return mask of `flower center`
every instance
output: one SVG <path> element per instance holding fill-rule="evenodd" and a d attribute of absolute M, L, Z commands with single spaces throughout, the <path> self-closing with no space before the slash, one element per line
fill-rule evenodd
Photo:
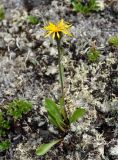
<path fill-rule="evenodd" d="M 59 27 L 55 25 L 53 28 L 54 33 L 55 32 L 59 32 L 60 31 Z"/>

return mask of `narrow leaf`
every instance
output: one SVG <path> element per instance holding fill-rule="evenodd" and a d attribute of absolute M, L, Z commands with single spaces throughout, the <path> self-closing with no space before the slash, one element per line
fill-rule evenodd
<path fill-rule="evenodd" d="M 55 140 L 49 143 L 45 144 L 43 144 L 37 148 L 36 153 L 38 156 L 41 156 L 48 152 L 52 147 L 60 141 L 62 140 L 59 139 L 57 140 Z"/>
<path fill-rule="evenodd" d="M 65 131 L 64 127 L 66 126 L 64 122 L 61 122 L 61 123 L 57 120 L 56 119 L 56 118 L 48 113 L 48 117 L 50 121 L 51 123 L 52 121 L 52 125 L 53 124 L 57 127 L 63 131 Z"/>
<path fill-rule="evenodd" d="M 78 118 L 82 118 L 85 113 L 85 109 L 81 108 L 77 108 L 73 114 L 69 119 L 70 123 L 71 123 L 75 122 Z"/>
<path fill-rule="evenodd" d="M 48 112 L 48 117 L 51 123 L 57 127 L 59 127 L 54 117 L 52 117 Z"/>
<path fill-rule="evenodd" d="M 64 105 L 65 101 L 64 103 L 64 97 L 62 97 L 61 99 L 60 97 L 59 105 L 61 114 L 62 114 L 65 119 L 66 117 L 66 113 L 65 112 Z"/>
<path fill-rule="evenodd" d="M 45 106 L 49 114 L 53 117 L 55 117 L 56 121 L 59 122 L 63 122 L 63 120 L 59 109 L 55 102 L 50 99 L 46 99 L 45 102 Z"/>

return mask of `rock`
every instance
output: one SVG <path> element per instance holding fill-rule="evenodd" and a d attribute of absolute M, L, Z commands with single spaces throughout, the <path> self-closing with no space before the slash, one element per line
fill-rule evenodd
<path fill-rule="evenodd" d="M 42 36 L 43 38 L 44 36 L 44 31 L 42 30 L 38 31 L 37 30 L 35 34 L 34 32 L 34 35 L 36 39 L 36 40 L 40 40 Z M 31 29 L 30 32 L 32 32 Z"/>
<path fill-rule="evenodd" d="M 114 13 L 117 14 L 118 14 L 118 1 L 117 0 L 113 0 L 111 4 L 111 8 Z"/>
<path fill-rule="evenodd" d="M 27 43 L 27 46 L 30 48 L 34 48 L 35 47 L 35 43 L 33 42 L 29 42 L 31 43 Z"/>
<path fill-rule="evenodd" d="M 115 146 L 110 148 L 109 153 L 110 151 L 110 155 L 114 156 L 118 156 L 118 144 L 116 145 Z"/>
<path fill-rule="evenodd" d="M 71 124 L 70 130 L 73 132 L 75 132 L 77 128 L 76 127 L 75 125 Z"/>
<path fill-rule="evenodd" d="M 49 131 L 54 134 L 58 134 L 58 131 L 54 130 L 54 127 L 51 125 L 50 124 Z"/>
<path fill-rule="evenodd" d="M 15 58 L 16 57 L 16 53 L 12 51 L 10 53 L 10 58 Z"/>
<path fill-rule="evenodd" d="M 9 43 L 9 47 L 13 49 L 17 46 L 16 45 L 15 40 L 11 40 Z"/>
<path fill-rule="evenodd" d="M 46 75 L 55 74 L 57 73 L 57 67 L 53 65 L 54 66 L 49 66 L 47 70 Z"/>
<path fill-rule="evenodd" d="M 57 54 L 57 49 L 53 47 L 51 47 L 50 50 L 50 55 L 51 55 L 55 57 Z"/>
<path fill-rule="evenodd" d="M 7 27 L 8 23 L 7 25 L 7 20 L 3 20 L 3 26 Z"/>
<path fill-rule="evenodd" d="M 0 47 L 1 49 L 5 49 L 6 45 L 5 47 L 5 43 L 4 40 L 0 38 Z"/>
<path fill-rule="evenodd" d="M 99 6 L 101 11 L 104 10 L 105 7 L 104 0 L 98 0 L 96 1 L 98 5 Z"/>
<path fill-rule="evenodd" d="M 50 43 L 49 40 L 45 40 L 42 45 L 46 48 L 49 48 L 50 47 Z"/>
<path fill-rule="evenodd" d="M 0 21 L 0 27 L 2 27 L 2 21 Z"/>
<path fill-rule="evenodd" d="M 14 33 L 18 33 L 19 32 L 19 28 L 17 26 L 13 26 L 13 27 L 9 29 L 9 33 L 13 34 Z"/>
<path fill-rule="evenodd" d="M 9 43 L 12 39 L 12 35 L 8 33 L 6 33 L 4 37 L 4 41 L 7 43 Z"/>

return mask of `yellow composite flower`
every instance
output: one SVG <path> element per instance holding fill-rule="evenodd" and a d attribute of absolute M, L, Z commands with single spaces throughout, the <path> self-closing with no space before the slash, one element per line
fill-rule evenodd
<path fill-rule="evenodd" d="M 55 24 L 51 22 L 49 22 L 49 25 L 44 27 L 44 28 L 47 32 L 45 37 L 47 37 L 51 35 L 53 39 L 57 38 L 60 39 L 62 34 L 69 35 L 67 36 L 72 36 L 71 32 L 70 34 L 70 29 L 71 25 L 68 23 L 63 21 L 65 20 L 61 19 L 57 24 Z"/>

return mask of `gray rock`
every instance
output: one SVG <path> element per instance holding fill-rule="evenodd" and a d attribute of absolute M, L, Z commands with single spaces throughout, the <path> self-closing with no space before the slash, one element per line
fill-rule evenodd
<path fill-rule="evenodd" d="M 110 148 L 109 153 L 110 151 L 110 155 L 114 156 L 118 156 L 118 144 L 116 145 L 115 146 Z"/>
<path fill-rule="evenodd" d="M 6 45 L 5 47 L 5 43 L 4 40 L 0 38 L 0 47 L 1 49 L 5 49 Z"/>
<path fill-rule="evenodd" d="M 112 11 L 117 14 L 118 14 L 118 1 L 117 0 L 113 0 L 113 2 L 111 4 Z"/>
<path fill-rule="evenodd" d="M 12 39 L 12 35 L 8 33 L 6 33 L 4 37 L 4 41 L 7 43 L 9 43 Z"/>
<path fill-rule="evenodd" d="M 54 66 L 49 66 L 47 70 L 46 75 L 54 74 L 58 72 L 57 69 L 57 67 L 53 65 Z"/>
<path fill-rule="evenodd" d="M 11 51 L 10 54 L 10 58 L 15 58 L 16 57 L 16 53 Z"/>
<path fill-rule="evenodd" d="M 11 34 L 14 33 L 18 33 L 19 32 L 19 28 L 17 26 L 13 26 L 13 27 L 9 29 L 9 31 Z"/>

